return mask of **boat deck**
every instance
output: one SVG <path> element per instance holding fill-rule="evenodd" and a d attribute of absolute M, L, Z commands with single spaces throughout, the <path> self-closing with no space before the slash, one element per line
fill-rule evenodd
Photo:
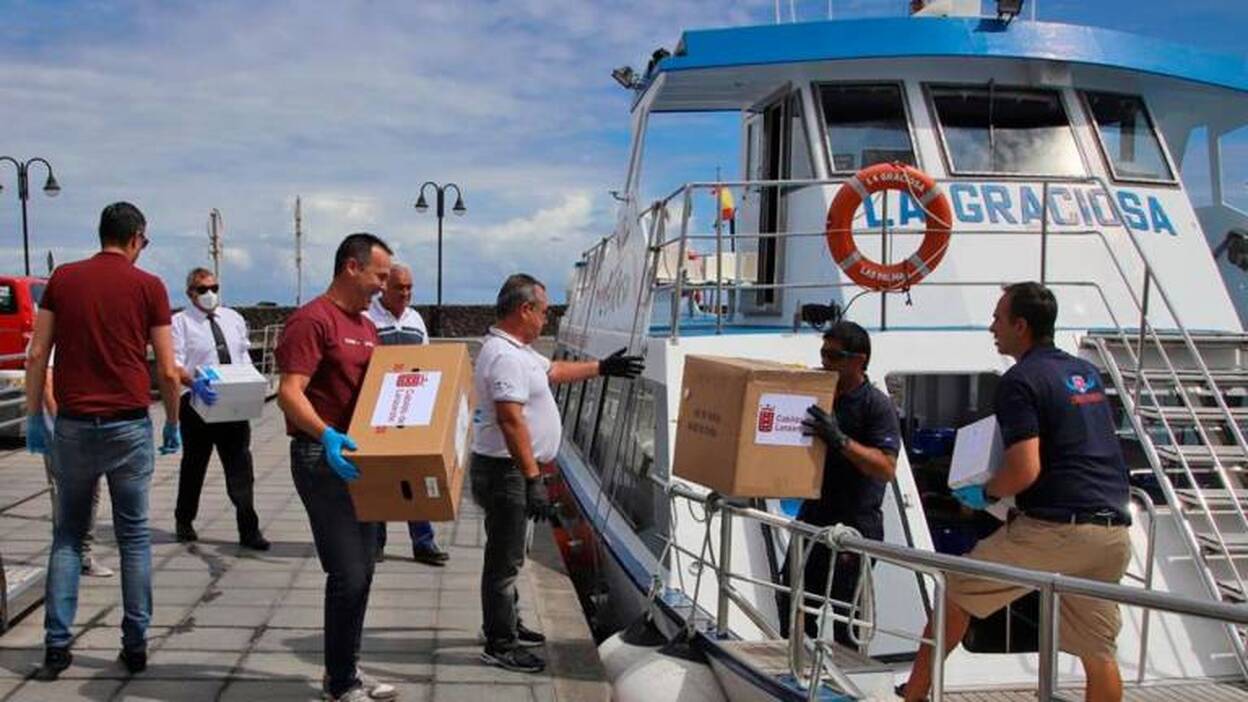
<path fill-rule="evenodd" d="M 120 578 L 82 578 L 72 667 L 52 684 L 27 679 L 42 659 L 43 610 L 37 606 L 0 637 L 0 700 L 181 700 L 319 700 L 322 665 L 322 605 L 324 577 L 317 559 L 304 509 L 291 483 L 287 443 L 279 411 L 271 402 L 253 426 L 257 510 L 273 549 L 263 554 L 239 551 L 233 509 L 226 497 L 222 472 L 214 456 L 196 524 L 201 541 L 191 545 L 175 543 L 173 513 L 178 471 L 178 457 L 158 458 L 150 499 L 155 605 L 149 637 L 149 670 L 130 678 L 117 661 L 121 611 Z M 436 525 L 440 542 L 452 555 L 447 568 L 433 568 L 412 562 L 405 528 L 391 524 L 387 560 L 377 566 L 362 645 L 361 668 L 398 686 L 404 701 L 608 700 L 609 689 L 584 617 L 547 528 L 540 527 L 519 585 L 525 616 L 550 637 L 544 653 L 550 665 L 543 675 L 526 675 L 484 666 L 479 661 L 479 576 L 483 553 L 482 515 L 465 492 L 458 522 Z M 51 530 L 50 507 L 42 462 L 11 439 L 0 446 L 0 551 L 8 568 L 46 565 Z M 96 529 L 98 558 L 115 570 L 119 564 L 105 495 Z"/>
<path fill-rule="evenodd" d="M 1179 684 L 1152 685 L 1144 687 L 1126 687 L 1123 702 L 1248 702 L 1248 686 L 1241 684 L 1217 683 Z M 1035 689 L 1017 690 L 947 693 L 944 698 L 952 702 L 1033 702 L 1037 699 Z M 1069 702 L 1076 702 L 1085 698 L 1083 689 L 1063 688 L 1053 699 Z"/>

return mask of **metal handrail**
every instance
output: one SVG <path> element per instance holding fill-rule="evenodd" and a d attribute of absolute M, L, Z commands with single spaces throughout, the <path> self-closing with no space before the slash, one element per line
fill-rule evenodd
<path fill-rule="evenodd" d="M 1059 597 L 1070 595 L 1099 599 L 1127 606 L 1216 620 L 1232 625 L 1248 625 L 1248 608 L 1223 603 L 1011 566 L 959 556 L 941 554 L 864 538 L 847 528 L 818 528 L 800 521 L 724 501 L 715 493 L 701 494 L 680 483 L 653 478 L 669 495 L 695 502 L 713 510 L 754 521 L 790 533 L 791 543 L 811 539 L 837 551 L 847 551 L 936 578 L 953 573 L 1035 589 L 1041 593 L 1039 698 L 1048 700 L 1056 688 L 1057 618 Z M 916 639 L 934 645 L 931 700 L 938 701 L 943 697 L 944 640 L 943 635 L 944 597 L 936 597 L 932 628 L 934 640 Z M 790 599 L 791 637 L 800 639 L 803 596 L 794 594 Z M 704 567 L 711 566 L 722 584 L 735 575 L 720 569 L 727 567 L 721 556 L 719 565 L 689 553 Z M 795 572 L 796 579 L 788 589 L 792 593 L 802 592 L 800 572 Z M 1144 576 L 1151 580 L 1151 558 Z M 800 668 L 791 671 L 799 681 Z M 1144 502 L 1151 518 L 1155 513 Z M 819 684 L 817 671 L 812 687 Z"/>

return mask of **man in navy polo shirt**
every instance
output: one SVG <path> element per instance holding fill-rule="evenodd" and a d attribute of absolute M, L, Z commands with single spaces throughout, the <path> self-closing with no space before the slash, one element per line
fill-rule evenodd
<path fill-rule="evenodd" d="M 960 488 L 953 494 L 968 508 L 983 509 L 996 499 L 1015 497 L 1018 510 L 1012 519 L 968 554 L 971 558 L 1114 583 L 1119 582 L 1130 560 L 1128 475 L 1115 432 L 1115 424 L 1100 375 L 1093 365 L 1053 346 L 1057 302 L 1051 291 L 1035 282 L 1007 286 L 995 309 L 991 328 L 998 350 L 1018 362 L 1001 377 L 994 402 L 1005 448 L 1003 465 L 985 485 Z M 1123 692 L 1114 643 L 1121 624 L 1116 603 L 1074 596 L 1060 598 L 1059 649 L 1080 657 L 1087 680 L 1086 699 L 1092 702 L 1121 700 Z M 970 617 L 985 618 L 1027 593 L 1030 589 L 951 573 L 948 577 L 945 640 L 956 646 L 967 630 Z M 923 700 L 930 685 L 931 646 L 922 645 L 904 692 L 905 700 Z"/>
<path fill-rule="evenodd" d="M 899 420 L 896 411 L 888 395 L 874 386 L 866 375 L 871 353 L 870 339 L 866 330 L 851 321 L 840 321 L 825 331 L 821 352 L 822 369 L 838 373 L 837 390 L 832 414 L 827 413 L 815 405 L 809 409 L 804 431 L 821 439 L 827 446 L 821 498 L 803 501 L 797 519 L 816 526 L 842 524 L 855 528 L 866 538 L 883 540 L 882 503 L 886 486 L 893 479 L 900 442 Z M 857 554 L 839 553 L 833 571 L 832 598 L 845 603 L 852 599 L 861 571 L 861 560 Z M 806 591 L 821 597 L 826 589 L 831 553 L 827 547 L 816 546 L 806 564 L 804 580 Z M 835 622 L 834 637 L 842 645 L 857 647 L 845 623 Z M 779 595 L 781 634 L 788 637 L 789 620 L 786 615 L 791 600 L 787 595 Z M 817 616 L 807 615 L 804 621 L 804 631 L 812 637 L 818 634 Z M 789 570 L 787 562 L 781 573 L 786 583 Z"/>

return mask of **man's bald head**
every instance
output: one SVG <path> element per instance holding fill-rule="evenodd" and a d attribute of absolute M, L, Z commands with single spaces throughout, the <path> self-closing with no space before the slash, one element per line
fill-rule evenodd
<path fill-rule="evenodd" d="M 397 317 L 401 316 L 403 312 L 411 303 L 413 282 L 410 268 L 402 263 L 394 263 L 391 267 L 386 286 L 381 295 L 381 303 L 389 312 Z"/>

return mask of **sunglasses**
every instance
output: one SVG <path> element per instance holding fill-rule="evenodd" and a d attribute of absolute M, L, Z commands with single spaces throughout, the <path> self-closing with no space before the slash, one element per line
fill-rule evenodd
<path fill-rule="evenodd" d="M 139 236 L 141 240 L 140 247 L 141 250 L 146 249 L 150 243 L 150 239 L 144 234 L 140 233 Z"/>
<path fill-rule="evenodd" d="M 219 287 L 218 283 L 213 285 L 200 285 L 193 288 L 194 292 L 198 295 L 202 295 L 208 292 L 219 293 Z"/>
<path fill-rule="evenodd" d="M 821 357 L 827 359 L 833 359 L 844 360 L 852 358 L 864 356 L 865 354 L 838 349 L 821 349 Z"/>

